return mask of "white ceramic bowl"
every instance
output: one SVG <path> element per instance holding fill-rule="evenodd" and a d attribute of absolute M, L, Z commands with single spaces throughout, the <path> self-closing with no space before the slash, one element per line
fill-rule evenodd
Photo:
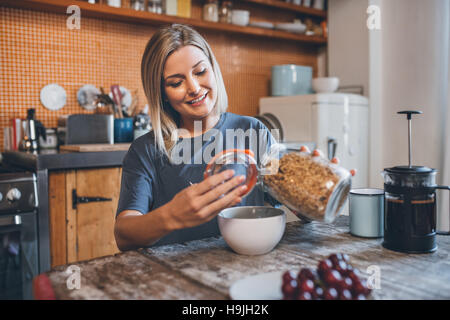
<path fill-rule="evenodd" d="M 219 213 L 218 218 L 219 227 L 221 234 L 226 242 L 235 252 L 245 255 L 261 255 L 270 252 L 280 241 L 284 233 L 286 221 L 286 215 L 283 210 L 271 207 L 257 206 L 245 206 L 243 207 L 236 207 L 225 209 Z"/>
<path fill-rule="evenodd" d="M 330 93 L 334 92 L 338 89 L 339 85 L 339 78 L 335 77 L 323 77 L 321 78 L 316 78 L 312 79 L 312 89 L 317 93 Z"/>
<path fill-rule="evenodd" d="M 232 19 L 231 17 L 232 24 L 244 26 L 246 26 L 249 24 L 249 20 L 250 12 L 246 10 L 232 10 Z"/>

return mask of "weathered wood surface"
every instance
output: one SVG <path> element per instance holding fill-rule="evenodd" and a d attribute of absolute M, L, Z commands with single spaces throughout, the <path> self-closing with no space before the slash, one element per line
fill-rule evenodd
<path fill-rule="evenodd" d="M 66 281 L 69 275 L 65 273 L 68 265 L 55 268 L 48 275 L 54 288 L 56 297 L 60 299 L 226 299 L 231 285 L 236 281 L 247 276 L 271 271 L 298 270 L 303 267 L 315 268 L 320 260 L 335 252 L 348 253 L 353 266 L 364 272 L 371 266 L 378 266 L 381 275 L 380 288 L 373 290 L 373 298 L 378 299 L 450 299 L 450 236 L 438 236 L 438 251 L 430 254 L 406 254 L 387 250 L 381 246 L 382 239 L 368 239 L 353 237 L 348 232 L 348 217 L 340 217 L 336 224 L 289 222 L 281 243 L 269 254 L 258 256 L 245 256 L 236 254 L 229 248 L 221 237 L 217 237 L 129 252 L 83 262 L 75 264 L 81 268 L 81 289 L 67 290 Z"/>

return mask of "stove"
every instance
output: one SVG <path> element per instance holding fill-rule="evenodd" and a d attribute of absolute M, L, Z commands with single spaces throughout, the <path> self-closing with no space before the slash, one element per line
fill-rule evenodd
<path fill-rule="evenodd" d="M 0 172 L 0 300 L 17 299 L 32 299 L 32 280 L 39 272 L 39 252 L 37 180 L 35 173 L 9 168 L 2 166 Z"/>

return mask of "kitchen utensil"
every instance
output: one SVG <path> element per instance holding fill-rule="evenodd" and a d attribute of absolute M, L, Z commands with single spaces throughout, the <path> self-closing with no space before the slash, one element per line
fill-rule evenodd
<path fill-rule="evenodd" d="M 286 213 L 282 210 L 271 207 L 252 206 L 246 207 L 238 207 L 228 208 L 221 211 L 218 216 L 218 222 L 220 231 L 225 241 L 235 252 L 245 255 L 261 255 L 270 252 L 280 241 L 284 233 L 286 221 Z"/>
<path fill-rule="evenodd" d="M 312 68 L 307 66 L 302 66 L 291 64 L 285 65 L 278 65 L 272 66 L 271 71 L 271 92 L 272 96 L 288 96 L 304 94 L 308 94 L 312 92 L 311 86 L 312 74 Z"/>
<path fill-rule="evenodd" d="M 41 89 L 40 96 L 40 100 L 44 107 L 48 109 L 53 111 L 58 110 L 65 106 L 67 98 L 66 90 L 57 84 L 48 84 Z"/>
<path fill-rule="evenodd" d="M 77 95 L 77 100 L 80 106 L 89 111 L 93 110 L 97 107 L 96 103 L 98 95 L 102 94 L 101 93 L 99 89 L 98 89 L 93 85 L 88 84 L 83 86 L 78 90 Z"/>
<path fill-rule="evenodd" d="M 384 238 L 383 245 L 385 248 L 397 251 L 411 253 L 424 253 L 437 251 L 436 234 L 436 189 L 445 189 L 450 190 L 450 186 L 440 186 L 436 185 L 435 181 L 437 170 L 423 166 L 412 166 L 412 159 L 411 123 L 412 115 L 421 114 L 421 111 L 401 111 L 397 114 L 406 114 L 408 122 L 408 165 L 386 168 L 382 173 L 384 180 L 385 202 Z"/>
<path fill-rule="evenodd" d="M 273 144 L 270 148 L 269 152 L 262 156 L 259 168 L 251 150 L 228 149 L 218 154 L 210 161 L 205 170 L 204 177 L 206 178 L 227 169 L 233 169 L 236 175 L 244 175 L 246 180 L 242 183 L 247 185 L 247 191 L 243 196 L 249 194 L 257 182 L 271 197 L 291 210 L 299 217 L 308 220 L 317 220 L 329 223 L 334 221 L 341 212 L 351 187 L 351 175 L 349 171 L 314 153 L 289 151 L 282 144 Z"/>
<path fill-rule="evenodd" d="M 282 276 L 285 271 L 274 271 L 276 272 L 271 272 L 248 276 L 233 283 L 228 291 L 232 300 L 280 300 L 284 297 L 281 290 L 282 284 Z"/>
<path fill-rule="evenodd" d="M 123 118 L 117 119 L 118 118 L 114 119 L 114 143 L 121 143 L 132 142 L 133 140 L 133 118 Z"/>
<path fill-rule="evenodd" d="M 35 115 L 35 109 L 28 109 L 27 112 L 27 117 L 25 125 L 24 136 L 20 146 L 19 147 L 20 150 L 29 151 L 34 151 L 38 150 L 38 141 L 35 123 L 34 113 Z"/>
<path fill-rule="evenodd" d="M 312 79 L 312 89 L 317 93 L 330 93 L 334 92 L 338 89 L 339 85 L 339 78 L 335 77 L 319 77 L 321 78 L 316 78 Z"/>
<path fill-rule="evenodd" d="M 19 149 L 23 151 L 29 151 L 33 152 L 39 150 L 39 139 L 41 136 L 46 140 L 46 130 L 44 126 L 43 126 L 41 122 L 35 119 L 35 108 L 31 108 L 27 110 L 27 118 L 25 122 L 24 133 L 23 138 L 20 144 Z"/>
<path fill-rule="evenodd" d="M 380 189 L 362 188 L 357 189 L 351 189 L 349 197 L 350 234 L 357 236 L 362 237 L 376 238 L 383 237 L 384 223 L 384 190 Z"/>
<path fill-rule="evenodd" d="M 130 116 L 131 115 L 128 110 L 132 102 L 132 96 L 129 90 L 126 88 L 122 86 L 119 86 L 119 88 L 121 96 L 121 102 L 122 112 L 125 113 Z M 112 90 L 109 94 L 110 98 L 112 99 L 113 97 Z"/>
<path fill-rule="evenodd" d="M 234 9 L 236 10 L 232 10 L 232 16 L 231 18 L 232 24 L 243 26 L 247 26 L 249 22 L 250 12 L 246 10 L 238 10 Z"/>
<path fill-rule="evenodd" d="M 136 110 L 139 103 L 139 101 L 138 90 L 136 89 L 133 94 L 132 97 L 132 101 L 129 108 L 127 110 L 127 114 L 133 117 L 136 115 Z"/>
<path fill-rule="evenodd" d="M 120 89 L 118 85 L 112 85 L 111 87 L 111 91 L 113 99 L 115 103 L 115 113 L 117 118 L 123 118 L 122 107 L 122 95 L 120 91 Z"/>

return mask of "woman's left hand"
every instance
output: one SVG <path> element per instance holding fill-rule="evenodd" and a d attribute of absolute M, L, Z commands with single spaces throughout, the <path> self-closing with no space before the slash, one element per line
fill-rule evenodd
<path fill-rule="evenodd" d="M 323 152 L 319 149 L 314 149 L 312 153 L 313 158 L 314 157 L 318 156 L 324 158 L 325 158 L 325 156 Z M 329 161 L 332 163 L 339 165 L 340 161 L 338 157 L 334 157 Z M 311 153 L 308 147 L 306 146 L 301 146 L 300 151 L 301 152 Z M 352 176 L 355 176 L 357 171 L 355 170 L 357 169 L 352 169 L 350 170 L 349 170 Z"/>

